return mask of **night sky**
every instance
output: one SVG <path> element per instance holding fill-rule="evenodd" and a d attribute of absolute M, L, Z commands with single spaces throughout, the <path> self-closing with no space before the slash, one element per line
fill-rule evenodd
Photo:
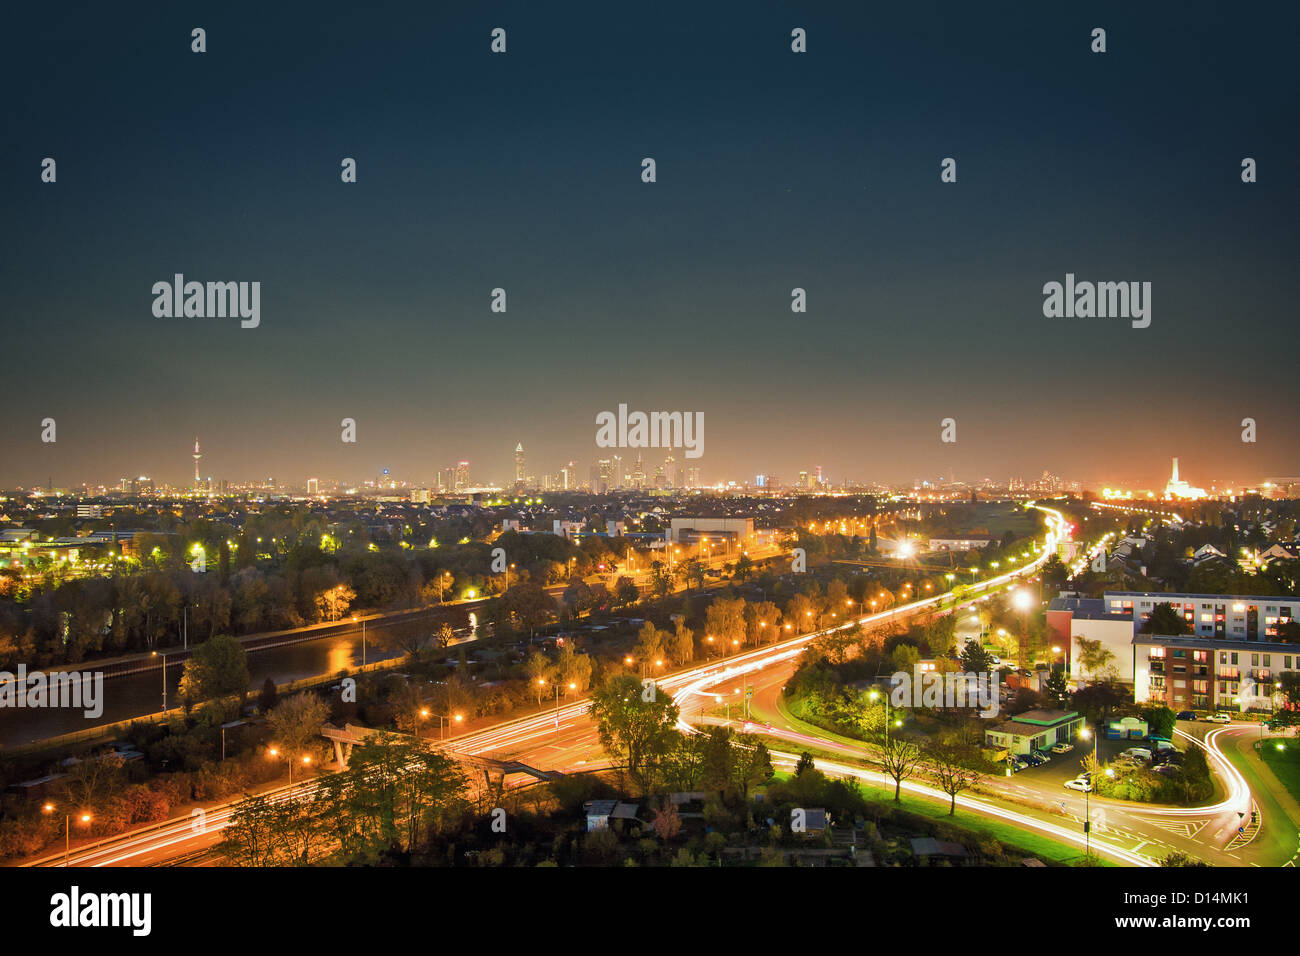
<path fill-rule="evenodd" d="M 439 468 L 468 458 L 475 480 L 509 482 L 517 440 L 536 476 L 611 454 L 594 446 L 596 412 L 619 406 L 704 412 L 706 481 L 822 467 L 831 482 L 1034 476 L 1044 469 L 1090 482 L 1163 481 L 1174 454 L 1193 485 L 1300 473 L 1296 362 L 1298 5 L 1110 4 L 883 5 L 750 3 L 557 4 L 533 3 L 305 5 L 292 15 L 266 4 L 15 6 L 0 44 L 6 103 L 0 193 L 6 410 L 0 425 L 0 486 L 112 482 L 128 474 L 186 483 L 196 433 L 214 479 L 365 479 L 381 471 L 430 484 Z M 1094 281 L 1151 281 L 1153 324 L 1143 331 L 1120 319 L 1044 319 L 1042 285 L 1070 273 Z M 242 330 L 237 319 L 153 317 L 151 286 L 179 271 L 188 279 L 261 281 L 261 328 Z M 939 420 L 957 419 L 957 445 L 939 443 Z M 490 289 L 507 289 L 509 313 L 489 312 Z M 1259 444 L 1240 443 L 1244 416 L 1258 419 Z M 339 442 L 341 418 L 357 419 L 358 444 Z M 790 289 L 807 289 L 808 314 L 790 313 Z M 341 158 L 357 158 L 358 183 L 340 183 Z M 957 159 L 958 183 L 940 183 L 940 159 Z M 508 53 L 488 52 L 495 26 L 508 30 Z M 40 443 L 40 420 L 57 419 L 58 443 Z M 790 52 L 792 28 L 808 30 L 808 54 Z M 57 184 L 39 182 L 43 157 L 57 159 Z M 206 28 L 208 53 L 189 52 L 194 26 Z M 1240 182 L 1245 156 L 1258 160 L 1259 183 Z M 1089 52 L 1095 26 L 1106 27 L 1108 53 Z M 644 156 L 656 158 L 658 183 L 639 181 Z"/>

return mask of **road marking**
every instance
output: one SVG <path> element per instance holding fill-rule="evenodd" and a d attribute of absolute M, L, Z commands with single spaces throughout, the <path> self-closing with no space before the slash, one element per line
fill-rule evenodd
<path fill-rule="evenodd" d="M 1179 835 L 1192 841 L 1211 821 L 1207 820 L 1182 822 L 1169 822 L 1153 820 L 1154 825 L 1162 829 Z"/>

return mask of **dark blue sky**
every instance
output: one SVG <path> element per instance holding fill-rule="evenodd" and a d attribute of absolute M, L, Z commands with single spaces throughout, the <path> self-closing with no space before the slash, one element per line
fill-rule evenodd
<path fill-rule="evenodd" d="M 7 132 L 0 147 L 7 411 L 0 426 L 0 485 L 109 481 L 130 473 L 183 482 L 195 433 L 205 442 L 205 472 L 219 478 L 367 478 L 382 469 L 421 481 L 458 459 L 471 460 L 475 479 L 508 481 L 517 440 L 537 475 L 596 458 L 594 415 L 617 406 L 704 412 L 706 480 L 822 467 L 832 480 L 1033 475 L 1044 469 L 1094 481 L 1161 480 L 1174 454 L 1193 484 L 1300 473 L 1294 422 L 1300 399 L 1294 360 L 1297 180 L 1296 6 L 1203 4 L 998 5 L 728 4 L 531 4 L 305 6 L 292 13 L 255 4 L 14 9 L 2 43 Z M 178 271 L 195 280 L 260 280 L 262 327 L 243 331 L 233 319 L 155 319 L 150 286 Z M 1142 331 L 1119 319 L 1044 319 L 1041 286 L 1069 272 L 1082 279 L 1151 281 L 1154 321 Z M 958 419 L 958 444 L 939 444 L 939 419 Z M 1259 420 L 1259 444 L 1238 441 L 1244 416 Z M 509 313 L 489 313 L 489 291 L 507 288 Z M 340 443 L 338 421 L 357 419 L 359 444 Z M 1239 182 L 1243 156 L 1259 160 L 1259 183 Z M 358 183 L 339 182 L 341 157 L 358 159 Z M 792 287 L 808 289 L 809 313 L 790 313 Z M 939 161 L 957 158 L 958 183 L 939 183 Z M 1108 29 L 1108 53 L 1089 52 L 1092 27 Z M 508 30 L 508 54 L 489 53 L 489 32 Z M 58 160 L 58 183 L 38 181 L 43 156 Z M 793 27 L 808 30 L 808 54 L 789 52 Z M 58 420 L 57 445 L 39 442 L 43 417 Z M 207 29 L 208 53 L 189 52 L 193 26 Z M 639 182 L 643 156 L 657 159 L 658 183 Z"/>

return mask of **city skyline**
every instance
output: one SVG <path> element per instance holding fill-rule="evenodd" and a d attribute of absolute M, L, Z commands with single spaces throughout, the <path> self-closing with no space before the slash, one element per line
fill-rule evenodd
<path fill-rule="evenodd" d="M 19 19 L 30 40 L 5 65 L 21 77 L 41 74 L 36 52 L 57 43 L 78 66 L 16 87 L 10 150 L 7 314 L 77 346 L 55 363 L 13 362 L 8 413 L 0 424 L 0 487 L 173 469 L 175 445 L 198 433 L 226 476 L 362 474 L 378 467 L 431 476 L 450 459 L 476 461 L 507 485 L 514 441 L 572 460 L 597 459 L 595 415 L 614 407 L 689 409 L 709 421 L 701 470 L 715 480 L 822 465 L 830 476 L 903 483 L 919 475 L 1033 475 L 1046 468 L 1087 481 L 1156 484 L 1174 455 L 1201 484 L 1300 472 L 1300 447 L 1289 437 L 1300 386 L 1252 361 L 1291 319 L 1297 183 L 1283 165 L 1297 152 L 1283 25 L 1266 36 L 1205 4 L 1170 22 L 1156 11 L 1108 10 L 1111 49 L 1102 57 L 1088 50 L 1090 22 L 1065 11 L 1037 10 L 997 27 L 998 63 L 977 52 L 989 26 L 980 10 L 799 13 L 810 52 L 790 54 L 791 12 L 757 9 L 738 22 L 718 11 L 691 9 L 616 34 L 594 6 L 557 15 L 509 4 L 510 54 L 491 57 L 478 14 L 440 11 L 358 28 L 328 14 L 309 24 L 270 10 L 249 37 L 234 12 L 214 11 L 204 57 L 173 39 L 192 25 L 173 12 L 134 26 L 129 42 L 158 50 L 162 60 L 117 57 L 122 27 L 107 11 Z M 1045 318 L 1043 285 L 1072 276 L 1150 283 L 1150 328 L 1104 318 Z M 185 278 L 260 282 L 260 321 L 155 316 L 152 285 Z M 333 58 L 310 59 L 290 79 L 275 68 L 286 48 L 340 48 L 354 65 L 339 95 Z M 91 356 L 99 374 L 73 387 L 51 387 L 48 373 Z M 123 112 L 157 117 L 144 132 L 114 119 Z M 59 159 L 57 183 L 39 181 L 41 156 Z M 357 182 L 339 182 L 341 158 L 356 157 Z M 1241 182 L 1242 156 L 1259 161 L 1258 182 Z M 357 444 L 339 442 L 343 418 L 357 422 Z M 1240 442 L 1243 418 L 1258 422 L 1257 443 Z M 957 182 L 940 181 L 943 158 L 956 157 Z M 645 156 L 657 159 L 657 182 L 640 181 Z M 44 419 L 58 421 L 57 443 L 40 442 Z M 674 49 L 675 73 L 658 74 L 663 49 Z M 426 55 L 429 35 L 448 38 L 438 59 Z M 946 418 L 957 422 L 957 444 L 939 441 Z M 806 291 L 807 312 L 791 313 L 792 289 Z M 494 289 L 508 292 L 508 312 L 493 312 Z"/>
<path fill-rule="evenodd" d="M 608 454 L 582 462 L 572 458 L 554 470 L 530 473 L 524 442 L 516 442 L 512 452 L 513 482 L 502 482 L 481 473 L 467 459 L 434 469 L 432 479 L 424 473 L 403 474 L 383 464 L 362 475 L 227 476 L 200 473 L 200 442 L 196 435 L 192 454 L 194 477 L 188 488 L 217 493 L 225 485 L 242 488 L 273 487 L 318 493 L 345 488 L 380 490 L 386 487 L 451 493 L 492 490 L 511 492 L 612 491 L 664 489 L 681 490 L 712 490 L 730 486 L 793 490 L 852 488 L 907 488 L 909 481 L 887 481 L 861 476 L 831 476 L 821 464 L 780 471 L 769 470 L 748 475 L 717 478 L 702 474 L 699 467 L 676 458 L 674 449 L 654 449 L 647 455 L 644 449 L 620 449 L 624 454 Z M 913 476 L 910 487 L 1004 487 L 1012 491 L 1029 487 L 1049 490 L 1102 492 L 1100 482 L 1059 475 L 1046 468 L 1026 475 L 961 475 L 954 473 Z M 65 483 L 21 484 L 0 490 L 93 489 L 99 487 L 112 491 L 127 491 L 140 480 L 179 491 L 187 487 L 184 483 L 173 484 L 163 472 L 145 470 L 136 475 L 128 474 L 111 481 L 78 481 Z M 1166 481 L 1115 483 L 1104 490 L 1153 491 L 1172 498 L 1203 497 L 1208 491 L 1179 479 L 1179 458 L 1175 455 Z M 1243 481 L 1208 480 L 1209 493 L 1255 488 L 1283 476 L 1276 474 Z"/>

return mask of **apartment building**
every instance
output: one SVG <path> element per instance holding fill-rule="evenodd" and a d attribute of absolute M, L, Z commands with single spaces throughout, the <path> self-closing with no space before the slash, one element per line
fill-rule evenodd
<path fill-rule="evenodd" d="M 1164 703 L 1173 710 L 1256 710 L 1271 711 L 1284 705 L 1278 682 L 1281 673 L 1300 669 L 1300 644 L 1137 634 L 1133 639 L 1134 696 L 1137 703 Z"/>
<path fill-rule="evenodd" d="M 1130 616 L 1136 629 L 1140 629 L 1158 604 L 1169 603 L 1185 618 L 1196 637 L 1256 642 L 1276 637 L 1278 623 L 1300 617 L 1300 597 L 1245 595 L 1216 595 L 1151 592 L 1108 592 L 1103 597 L 1107 613 L 1114 615 L 1123 614 Z"/>

